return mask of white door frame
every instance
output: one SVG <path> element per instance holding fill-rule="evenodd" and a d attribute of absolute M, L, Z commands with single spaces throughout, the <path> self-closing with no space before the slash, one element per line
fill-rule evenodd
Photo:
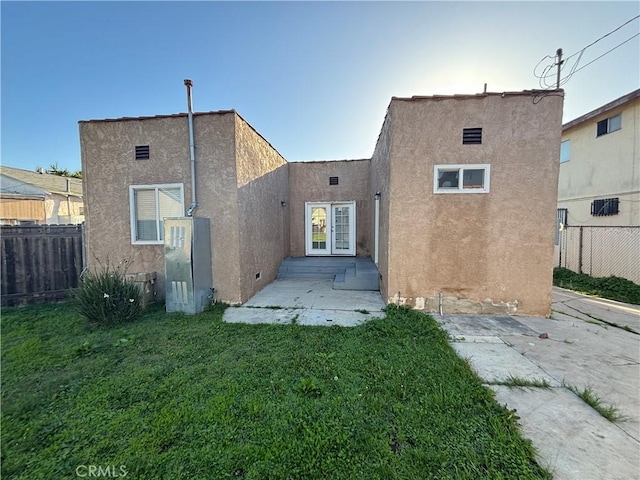
<path fill-rule="evenodd" d="M 356 256 L 356 247 L 355 243 L 356 237 L 356 201 L 336 201 L 334 202 L 305 202 L 305 254 L 308 256 Z M 313 207 L 325 207 L 327 213 L 326 226 L 327 230 L 326 234 L 326 248 L 321 250 L 313 248 L 313 236 L 311 218 Z M 336 241 L 335 220 L 334 209 L 339 207 L 349 207 L 349 230 L 348 234 L 349 240 L 349 249 L 335 250 Z"/>

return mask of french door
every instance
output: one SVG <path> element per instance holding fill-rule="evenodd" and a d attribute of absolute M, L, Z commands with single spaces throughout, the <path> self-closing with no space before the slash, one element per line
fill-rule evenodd
<path fill-rule="evenodd" d="M 306 255 L 355 255 L 355 227 L 356 223 L 355 214 L 355 202 L 333 202 L 329 203 L 307 202 L 305 220 L 306 250 Z"/>

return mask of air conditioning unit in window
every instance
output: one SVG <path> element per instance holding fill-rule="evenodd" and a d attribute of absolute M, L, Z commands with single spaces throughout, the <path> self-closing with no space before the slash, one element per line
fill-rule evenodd
<path fill-rule="evenodd" d="M 212 299 L 212 268 L 209 218 L 199 217 L 164 218 L 164 239 L 166 295 L 166 312 L 172 312 L 197 313 L 203 311 Z"/>

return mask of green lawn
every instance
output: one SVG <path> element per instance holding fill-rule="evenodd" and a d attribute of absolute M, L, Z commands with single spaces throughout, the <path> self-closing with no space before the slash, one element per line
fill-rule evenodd
<path fill-rule="evenodd" d="M 531 444 L 521 438 L 516 426 L 516 415 L 497 404 L 466 363 L 455 355 L 444 333 L 431 318 L 414 311 L 391 307 L 386 320 L 376 320 L 356 328 L 222 324 L 222 307 L 194 316 L 166 314 L 157 307 L 133 324 L 107 328 L 90 327 L 65 304 L 8 309 L 2 312 L 2 478 L 23 479 L 78 478 L 76 473 L 87 474 L 89 466 L 111 467 L 131 479 L 342 479 L 551 478 L 534 460 Z"/>

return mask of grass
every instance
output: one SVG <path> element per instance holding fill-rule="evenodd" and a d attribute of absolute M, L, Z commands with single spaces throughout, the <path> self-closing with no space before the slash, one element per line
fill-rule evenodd
<path fill-rule="evenodd" d="M 579 397 L 586 403 L 596 410 L 599 414 L 611 422 L 614 423 L 624 419 L 624 417 L 616 407 L 612 405 L 608 405 L 592 391 L 590 386 L 585 387 L 582 391 L 572 385 L 567 385 L 563 385 Z"/>
<path fill-rule="evenodd" d="M 386 320 L 374 320 L 354 328 L 226 324 L 221 322 L 223 305 L 198 315 L 167 314 L 158 308 L 150 310 L 137 322 L 109 327 L 91 327 L 64 304 L 7 309 L 2 312 L 2 477 L 16 479 L 39 478 L 75 478 L 77 467 L 91 465 L 126 470 L 128 478 L 369 479 L 519 479 L 550 478 L 550 474 L 536 463 L 531 443 L 520 436 L 514 412 L 496 403 L 493 395 L 448 344 L 447 337 L 432 318 L 410 309 L 391 307 Z"/>
<path fill-rule="evenodd" d="M 550 383 L 545 379 L 526 379 L 521 377 L 515 376 L 510 375 L 507 380 L 501 381 L 496 381 L 489 383 L 492 385 L 501 385 L 511 387 L 523 387 L 542 388 L 547 389 L 551 388 Z"/>
<path fill-rule="evenodd" d="M 638 305 L 640 304 L 640 285 L 624 278 L 612 276 L 608 277 L 592 277 L 586 274 L 578 274 L 568 269 L 561 267 L 554 268 L 553 281 L 554 285 L 564 288 L 605 298 Z"/>

